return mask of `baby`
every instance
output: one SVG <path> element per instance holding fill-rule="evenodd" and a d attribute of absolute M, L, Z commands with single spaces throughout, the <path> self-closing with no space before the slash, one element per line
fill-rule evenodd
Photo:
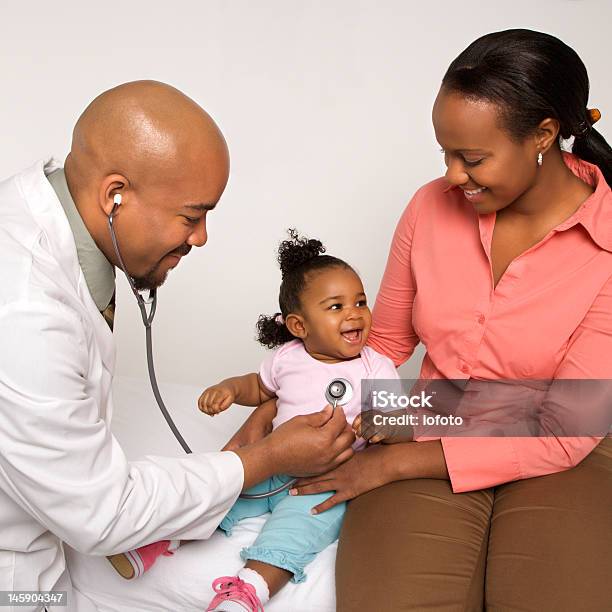
<path fill-rule="evenodd" d="M 342 408 L 348 421 L 359 431 L 361 404 L 361 379 L 397 379 L 398 375 L 392 361 L 365 346 L 371 324 L 371 314 L 360 278 L 348 264 L 338 258 L 323 254 L 325 249 L 318 240 L 301 239 L 294 231 L 290 231 L 290 239 L 281 243 L 278 256 L 282 275 L 279 299 L 281 312 L 273 316 L 261 316 L 257 324 L 259 341 L 269 348 L 279 347 L 264 360 L 259 372 L 228 379 L 205 390 L 198 401 L 200 409 L 211 416 L 229 408 L 233 403 L 254 406 L 276 396 L 277 413 L 273 423 L 273 428 L 297 415 L 319 411 L 326 401 L 325 390 L 333 379 L 345 379 L 353 390 L 352 396 Z M 329 497 L 333 492 L 293 497 L 286 490 L 266 499 L 238 499 L 221 523 L 220 528 L 230 535 L 232 528 L 240 519 L 272 512 L 253 545 L 240 551 L 246 566 L 233 577 L 221 577 L 212 582 L 216 594 L 207 611 L 242 612 L 263 610 L 263 605 L 290 580 L 297 583 L 305 579 L 304 568 L 317 554 L 337 539 L 345 510 L 345 502 L 317 515 L 311 514 L 311 508 Z M 246 492 L 251 494 L 270 491 L 291 480 L 290 476 L 280 475 L 267 480 Z M 366 440 L 356 439 L 354 450 L 365 447 Z"/>

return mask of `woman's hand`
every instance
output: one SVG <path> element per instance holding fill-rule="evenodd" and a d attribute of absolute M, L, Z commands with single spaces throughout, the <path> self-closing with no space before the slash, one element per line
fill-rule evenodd
<path fill-rule="evenodd" d="M 393 478 L 384 467 L 388 460 L 387 447 L 381 446 L 371 446 L 365 450 L 355 453 L 353 457 L 338 467 L 323 475 L 300 479 L 294 488 L 289 491 L 291 495 L 304 495 L 332 491 L 337 491 L 323 502 L 312 509 L 312 514 L 318 514 L 342 502 L 352 499 L 357 496 L 391 482 Z"/>
<path fill-rule="evenodd" d="M 354 454 L 350 460 L 336 468 L 322 475 L 300 479 L 290 493 L 304 495 L 332 491 L 337 491 L 323 502 L 313 508 L 313 513 L 318 514 L 342 502 L 394 481 L 399 480 L 421 478 L 449 479 L 442 445 L 440 439 L 427 441 L 371 446 Z"/>
<path fill-rule="evenodd" d="M 221 450 L 224 451 L 234 451 L 240 448 L 254 443 L 262 439 L 272 431 L 272 422 L 276 414 L 276 397 L 262 404 L 254 410 L 248 418 Z"/>

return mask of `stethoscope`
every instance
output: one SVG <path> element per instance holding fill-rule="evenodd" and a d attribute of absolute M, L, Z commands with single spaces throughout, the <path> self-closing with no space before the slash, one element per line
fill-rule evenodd
<path fill-rule="evenodd" d="M 157 303 L 157 290 L 153 289 L 148 291 L 148 298 L 144 298 L 136 287 L 132 278 L 128 272 L 121 256 L 113 224 L 115 213 L 121 204 L 122 198 L 121 194 L 115 194 L 113 200 L 113 208 L 108 218 L 108 225 L 113 245 L 118 262 L 128 281 L 139 307 L 146 334 L 146 352 L 149 377 L 153 393 L 162 414 L 174 436 L 187 455 L 193 452 L 180 433 L 166 407 L 160 393 L 156 377 L 153 358 L 152 341 L 152 323 L 155 315 Z M 343 378 L 336 378 L 330 382 L 326 389 L 325 398 L 334 409 L 349 402 L 353 395 L 352 383 Z M 250 499 L 260 499 L 273 496 L 291 487 L 297 482 L 298 478 L 293 478 L 279 487 L 268 492 L 253 494 L 241 494 L 239 498 Z M 151 306 L 148 313 L 147 306 Z"/>

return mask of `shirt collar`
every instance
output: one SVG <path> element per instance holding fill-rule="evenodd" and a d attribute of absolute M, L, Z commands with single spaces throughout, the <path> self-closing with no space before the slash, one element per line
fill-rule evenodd
<path fill-rule="evenodd" d="M 79 264 L 82 270 L 89 291 L 97 307 L 101 311 L 107 308 L 112 299 L 115 289 L 115 274 L 114 267 L 100 250 L 91 236 L 78 211 L 68 187 L 63 168 L 59 168 L 51 172 L 47 177 L 57 196 L 63 208 L 72 231 L 75 242 Z"/>
<path fill-rule="evenodd" d="M 590 186 L 594 187 L 594 191 L 573 215 L 555 229 L 561 231 L 567 229 L 579 223 L 585 228 L 593 241 L 602 249 L 612 252 L 612 192 L 599 168 L 595 165 L 585 161 L 570 153 L 563 152 L 563 160 L 573 173 Z M 445 194 L 459 186 L 449 184 L 444 190 Z"/>
<path fill-rule="evenodd" d="M 579 222 L 587 231 L 592 240 L 601 248 L 612 253 L 612 192 L 599 168 L 595 165 L 585 161 L 572 154 L 563 152 L 563 157 L 566 164 L 580 179 L 594 188 L 593 192 L 573 215 L 559 226 L 558 230 L 568 229 Z"/>

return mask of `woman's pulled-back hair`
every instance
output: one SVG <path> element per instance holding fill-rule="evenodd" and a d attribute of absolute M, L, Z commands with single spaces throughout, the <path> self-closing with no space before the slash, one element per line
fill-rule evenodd
<path fill-rule="evenodd" d="M 473 42 L 452 62 L 443 79 L 442 85 L 446 90 L 460 93 L 469 98 L 483 100 L 496 104 L 501 112 L 502 125 L 513 138 L 521 140 L 534 132 L 543 119 L 555 118 L 560 124 L 560 137 L 564 139 L 575 137 L 572 152 L 582 159 L 599 166 L 608 184 L 612 186 L 612 150 L 604 137 L 592 127 L 593 119 L 588 111 L 589 81 L 585 66 L 575 51 L 554 36 L 525 29 L 512 29 L 485 35 Z"/>
<path fill-rule="evenodd" d="M 284 323 L 284 319 L 291 313 L 299 312 L 301 308 L 300 297 L 307 285 L 309 273 L 333 267 L 342 267 L 353 269 L 341 259 L 325 254 L 325 248 L 319 240 L 300 237 L 295 229 L 288 229 L 289 239 L 281 242 L 279 246 L 277 260 L 281 269 L 282 280 L 279 293 L 279 300 L 280 312 L 272 316 L 260 315 L 257 324 L 257 338 L 260 343 L 269 348 L 275 348 L 295 338 Z"/>

